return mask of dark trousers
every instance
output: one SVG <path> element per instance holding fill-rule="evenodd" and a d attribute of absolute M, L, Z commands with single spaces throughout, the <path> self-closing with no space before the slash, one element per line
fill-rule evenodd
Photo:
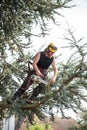
<path fill-rule="evenodd" d="M 34 81 L 31 79 L 31 75 L 36 73 L 35 72 L 34 70 L 31 70 L 28 75 L 25 79 L 22 85 L 21 86 L 17 91 L 12 98 L 12 100 L 15 100 L 21 96 L 29 87 Z M 44 90 L 46 86 L 45 85 L 41 83 L 42 84 L 40 84 L 34 89 L 32 94 L 29 98 L 29 99 L 33 99 L 38 96 L 39 93 L 43 92 L 43 90 Z M 41 73 L 45 74 L 44 75 L 44 80 L 46 80 L 47 76 L 47 71 L 43 69 L 40 69 Z"/>

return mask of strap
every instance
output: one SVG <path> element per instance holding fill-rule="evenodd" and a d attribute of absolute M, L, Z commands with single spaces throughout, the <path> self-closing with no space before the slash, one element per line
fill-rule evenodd
<path fill-rule="evenodd" d="M 28 71 L 30 71 L 30 63 L 32 66 L 32 62 L 30 61 L 28 61 Z"/>

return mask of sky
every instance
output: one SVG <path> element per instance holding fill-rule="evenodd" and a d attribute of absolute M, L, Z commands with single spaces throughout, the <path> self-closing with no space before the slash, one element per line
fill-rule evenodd
<path fill-rule="evenodd" d="M 66 41 L 63 38 L 66 33 L 65 29 L 66 31 L 67 27 L 68 29 L 67 22 L 69 26 L 72 30 L 74 30 L 75 37 L 78 39 L 82 37 L 86 40 L 87 40 L 87 28 L 86 30 L 87 22 L 87 0 L 74 0 L 74 3 L 78 6 L 68 9 L 63 9 L 59 10 L 60 13 L 64 15 L 64 17 L 56 16 L 56 22 L 57 22 L 62 25 L 58 26 L 54 25 L 55 24 L 50 21 L 49 22 L 49 29 L 50 27 L 49 35 L 48 35 L 44 38 L 41 37 L 37 38 L 33 38 L 33 45 L 35 50 L 38 50 L 43 43 L 44 45 L 44 47 L 40 49 L 44 50 L 42 49 L 44 48 L 51 42 L 55 43 L 58 47 L 58 51 L 56 55 L 58 55 L 63 54 L 64 56 L 62 60 L 64 60 L 66 56 L 67 58 L 70 52 L 64 49 L 61 49 L 61 46 L 65 46 L 66 45 Z M 34 32 L 37 31 L 37 34 L 39 30 L 38 27 L 34 27 Z M 36 48 L 36 44 L 38 45 Z"/>

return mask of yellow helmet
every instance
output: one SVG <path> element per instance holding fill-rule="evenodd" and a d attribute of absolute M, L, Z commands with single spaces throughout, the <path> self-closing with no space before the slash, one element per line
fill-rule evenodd
<path fill-rule="evenodd" d="M 49 51 L 53 52 L 54 54 L 57 50 L 57 48 L 54 43 L 50 43 L 48 46 Z"/>

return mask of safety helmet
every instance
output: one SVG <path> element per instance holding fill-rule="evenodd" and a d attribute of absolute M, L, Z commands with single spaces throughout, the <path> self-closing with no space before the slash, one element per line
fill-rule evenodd
<path fill-rule="evenodd" d="M 57 51 L 57 48 L 54 43 L 50 43 L 48 46 L 48 50 L 54 53 Z"/>

